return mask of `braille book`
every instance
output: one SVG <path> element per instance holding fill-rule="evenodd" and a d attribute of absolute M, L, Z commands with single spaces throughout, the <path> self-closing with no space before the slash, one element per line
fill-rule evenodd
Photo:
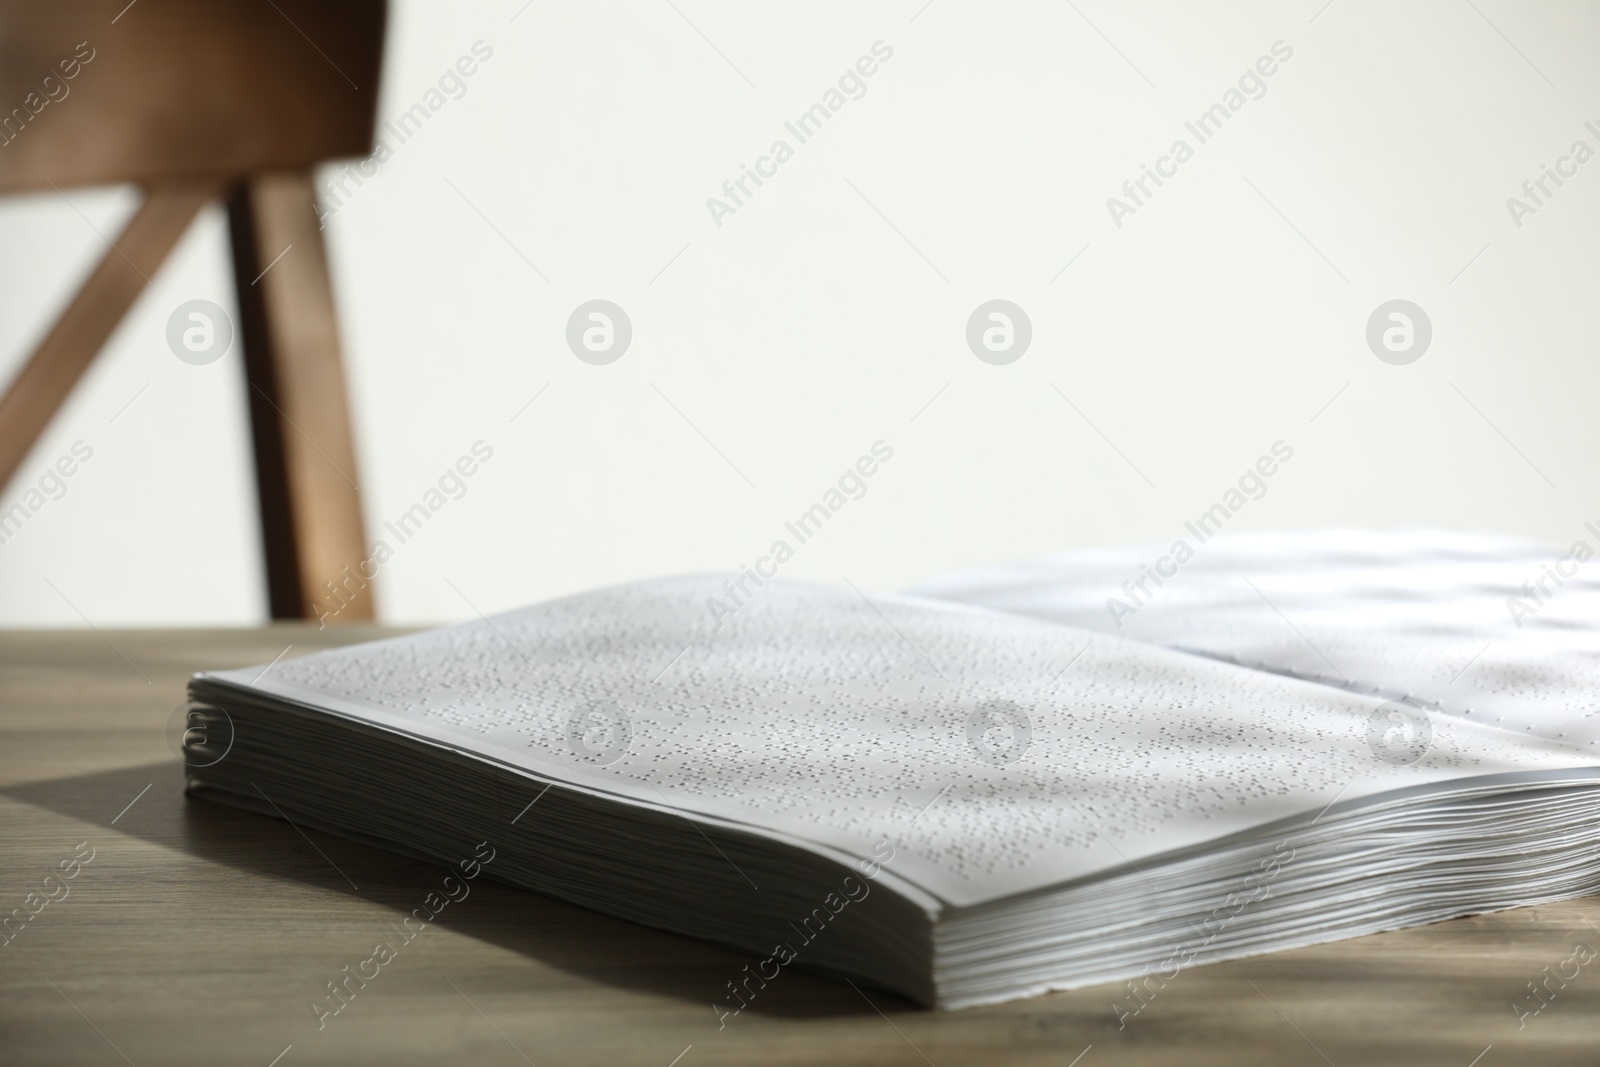
<path fill-rule="evenodd" d="M 640 923 L 738 948 L 750 959 L 712 1008 L 725 1025 L 792 966 L 844 976 L 938 1008 L 961 1008 L 1098 982 L 1127 980 L 1123 1011 L 1136 1011 L 1138 984 L 1199 964 L 1596 891 L 1600 886 L 1600 727 L 1590 683 L 1561 711 L 1536 656 L 1482 650 L 1475 666 L 1456 656 L 1462 635 L 1411 634 L 1409 568 L 1429 569 L 1427 546 L 1370 544 L 1366 570 L 1336 536 L 1325 543 L 1268 546 L 1252 571 L 1249 546 L 1200 545 L 1116 625 L 1103 601 L 1141 573 L 1143 550 L 947 576 L 908 596 L 770 578 L 732 613 L 719 610 L 725 576 L 659 579 L 594 591 L 442 629 L 192 679 L 189 792 L 450 865 L 488 844 L 496 858 L 483 875 Z M 1485 597 L 1460 552 L 1424 584 L 1439 615 L 1454 595 Z M 1487 635 L 1490 625 L 1466 612 L 1458 629 Z M 1249 608 L 1247 577 L 1271 607 Z M 1492 705 L 1457 695 L 1499 693 Z"/>

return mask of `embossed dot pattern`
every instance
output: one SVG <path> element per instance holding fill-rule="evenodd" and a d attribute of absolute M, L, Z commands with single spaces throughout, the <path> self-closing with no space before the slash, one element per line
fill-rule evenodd
<path fill-rule="evenodd" d="M 261 687 L 287 684 L 447 730 L 465 744 L 490 740 L 557 774 L 584 771 L 648 801 L 654 792 L 687 809 L 722 813 L 850 850 L 890 832 L 901 847 L 968 886 L 1040 884 L 1167 844 L 1226 833 L 1274 817 L 1315 810 L 1355 779 L 1377 776 L 1394 786 L 1518 764 L 1517 738 L 1503 743 L 1441 731 L 1429 756 L 1415 767 L 1389 767 L 1373 759 L 1363 737 L 1375 700 L 1140 643 L 969 607 L 792 582 L 771 582 L 717 630 L 705 605 L 723 581 L 717 577 L 658 580 L 603 590 L 419 635 L 329 652 L 279 664 Z M 973 710 L 997 700 L 1013 701 L 1032 721 L 1031 745 L 1015 763 L 986 762 L 971 749 L 966 726 Z M 601 767 L 576 755 L 565 734 L 572 709 L 596 700 L 613 702 L 629 716 L 628 751 Z"/>
<path fill-rule="evenodd" d="M 1406 700 L 1439 711 L 1600 751 L 1600 562 L 1576 558 L 1587 553 L 1504 535 L 1431 530 L 1334 530 L 1221 534 L 1203 543 L 1186 534 L 1195 558 L 1176 566 L 1172 542 L 1085 550 L 947 575 L 922 583 L 912 592 L 1111 632 L 1365 693 Z M 1600 548 L 1600 536 L 1583 533 L 1585 552 Z M 1134 610 L 1113 619 L 1113 601 Z"/>

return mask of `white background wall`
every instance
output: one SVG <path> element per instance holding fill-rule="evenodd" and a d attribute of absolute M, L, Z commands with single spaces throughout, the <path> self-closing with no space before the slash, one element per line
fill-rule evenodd
<path fill-rule="evenodd" d="M 1234 527 L 1417 523 L 1499 528 L 1569 543 L 1600 510 L 1594 467 L 1600 162 L 1592 162 L 1518 229 L 1505 201 L 1600 122 L 1600 5 L 1479 0 L 1003 4 L 951 0 L 785 5 L 682 0 L 401 3 L 395 3 L 378 114 L 394 120 L 480 39 L 494 55 L 327 223 L 357 423 L 361 492 L 374 536 L 481 438 L 495 458 L 381 570 L 379 612 L 395 623 L 454 619 L 485 612 L 650 574 L 734 569 L 753 560 L 879 438 L 895 456 L 786 568 L 786 575 L 891 589 L 951 567 L 1105 542 L 1175 535 L 1280 438 L 1296 453 Z M 174 359 L 163 338 L 168 314 L 197 296 L 233 309 L 221 210 L 209 212 L 155 279 L 0 502 L 7 507 L 79 438 L 95 456 L 0 552 L 0 625 L 254 624 L 265 616 L 239 352 L 201 368 Z M 136 202 L 131 190 L 73 191 L 0 204 L 0 376 L 11 376 Z M 1294 57 L 1137 215 L 1114 225 L 1105 200 L 1161 153 L 1279 39 Z M 735 215 L 715 226 L 705 200 L 759 155 L 879 39 L 894 58 Z M 578 303 L 599 296 L 625 307 L 636 335 L 620 362 L 591 367 L 566 349 L 565 322 Z M 1034 324 L 1032 349 L 1009 367 L 980 363 L 963 338 L 971 310 L 996 296 L 1021 304 Z M 1380 363 L 1363 340 L 1372 309 L 1395 297 L 1416 301 L 1433 320 L 1433 347 L 1408 367 Z"/>

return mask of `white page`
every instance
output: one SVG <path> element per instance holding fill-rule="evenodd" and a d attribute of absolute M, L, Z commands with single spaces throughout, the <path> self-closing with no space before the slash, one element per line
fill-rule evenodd
<path fill-rule="evenodd" d="M 1600 534 L 1586 535 L 1579 552 L 1504 535 L 1425 530 L 1319 530 L 1218 535 L 1202 543 L 1192 532 L 1183 537 L 1194 558 L 1178 564 L 1173 541 L 1084 550 L 939 576 L 916 586 L 913 593 L 1059 621 L 1397 699 L 1402 698 L 1464 718 L 1563 741 L 1600 754 L 1600 564 L 1576 559 L 1600 544 Z"/>
<path fill-rule="evenodd" d="M 431 632 L 308 656 L 274 665 L 252 688 L 491 758 L 540 776 L 774 831 L 787 839 L 863 858 L 885 837 L 896 847 L 891 871 L 949 904 L 964 905 L 1045 886 L 1363 796 L 1475 775 L 1594 766 L 1581 752 L 1440 717 L 1429 754 L 1413 766 L 1396 766 L 1374 756 L 1366 733 L 1378 700 L 1164 649 L 967 607 L 790 582 L 770 581 L 717 627 L 707 599 L 728 599 L 720 578 L 681 578 L 607 589 Z M 631 741 L 612 763 L 599 762 L 567 739 L 569 716 L 594 701 L 611 701 L 626 715 Z M 1030 738 L 1016 750 L 990 744 L 1007 735 L 987 713 L 998 704 L 1025 715 Z M 262 673 L 255 668 L 206 676 L 247 687 Z"/>

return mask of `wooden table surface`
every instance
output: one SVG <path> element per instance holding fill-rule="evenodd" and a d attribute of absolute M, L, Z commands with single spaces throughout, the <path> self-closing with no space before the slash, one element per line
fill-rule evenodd
<path fill-rule="evenodd" d="M 801 972 L 786 973 L 721 1030 L 711 1006 L 748 958 L 481 880 L 412 942 L 320 1030 L 310 1003 L 345 965 L 356 966 L 440 881 L 440 868 L 182 795 L 182 765 L 168 746 L 167 727 L 191 671 L 253 664 L 373 637 L 384 630 L 279 626 L 254 631 L 0 632 L 0 913 L 30 916 L 0 949 L 0 1064 L 172 1065 L 441 1064 L 517 1065 L 897 1064 L 1200 1065 L 1306 1064 L 1492 1067 L 1514 1064 L 1600 1064 L 1600 957 L 1572 974 L 1575 945 L 1600 953 L 1600 897 L 1531 908 L 1183 971 L 1120 1028 L 1111 1002 L 1132 1003 L 1119 985 L 1104 985 L 988 1008 L 938 1014 Z M 66 881 L 61 865 L 93 850 L 93 858 Z M 1528 984 L 1549 981 L 1536 1001 Z"/>

